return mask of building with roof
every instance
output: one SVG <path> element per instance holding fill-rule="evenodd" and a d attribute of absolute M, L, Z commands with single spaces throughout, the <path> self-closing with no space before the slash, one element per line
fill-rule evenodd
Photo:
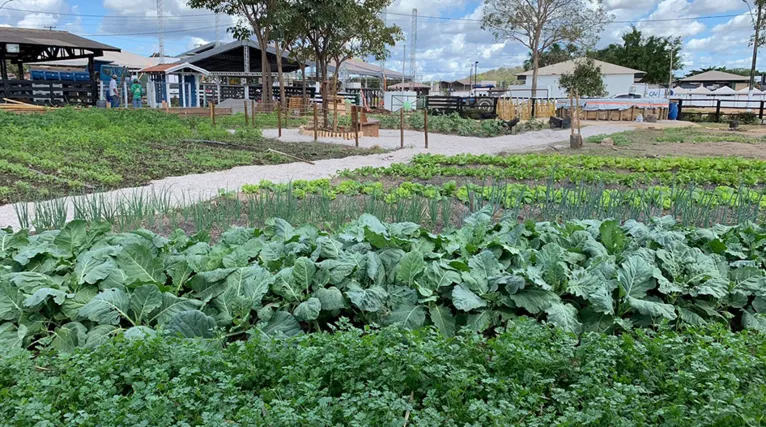
<path fill-rule="evenodd" d="M 98 71 L 95 58 L 103 56 L 107 52 L 120 52 L 120 49 L 78 36 L 65 31 L 43 30 L 8 27 L 0 27 L 0 98 L 4 98 L 42 104 L 95 104 L 98 99 Z M 31 80 L 25 80 L 23 68 L 25 64 L 38 63 L 49 63 L 64 60 L 86 60 L 85 66 L 81 73 L 61 73 L 57 72 L 31 73 Z M 10 79 L 7 67 L 8 61 L 17 67 L 15 79 Z"/>
<path fill-rule="evenodd" d="M 594 60 L 595 64 L 600 68 L 608 97 L 632 92 L 632 87 L 645 76 L 646 72 L 601 61 Z M 579 60 L 584 58 L 579 58 L 539 68 L 538 72 L 537 87 L 538 91 L 536 98 L 566 98 L 566 92 L 559 85 L 559 79 L 562 74 L 573 72 Z M 516 75 L 524 84 L 524 88 L 531 91 L 533 70 L 529 70 Z"/>
<path fill-rule="evenodd" d="M 720 87 L 727 86 L 735 90 L 739 90 L 749 86 L 749 77 L 716 70 L 711 70 L 683 78 L 679 80 L 680 86 L 688 89 L 700 86 L 715 89 Z"/>

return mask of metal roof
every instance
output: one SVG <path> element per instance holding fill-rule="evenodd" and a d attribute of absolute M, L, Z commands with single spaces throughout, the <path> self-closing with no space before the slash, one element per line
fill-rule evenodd
<path fill-rule="evenodd" d="M 65 31 L 32 29 L 9 27 L 0 27 L 0 44 L 18 44 L 50 47 L 73 48 L 92 50 L 109 51 L 119 52 L 120 49 L 75 35 Z"/>
<path fill-rule="evenodd" d="M 382 68 L 374 64 L 371 64 L 359 59 L 351 59 L 344 61 L 341 65 L 341 69 L 345 69 L 349 74 L 354 75 L 374 77 L 382 78 L 383 73 L 381 72 Z M 402 73 L 387 69 L 386 68 L 385 73 L 387 78 L 393 78 L 398 79 L 402 78 Z M 335 72 L 335 64 L 331 62 L 328 66 L 328 72 Z"/>
<path fill-rule="evenodd" d="M 249 54 L 250 72 L 262 72 L 261 68 L 260 45 L 252 40 L 244 40 L 240 41 L 235 41 L 212 48 L 183 58 L 188 63 L 196 65 L 211 72 L 226 73 L 224 72 L 240 73 L 244 72 L 243 66 L 244 60 L 244 49 L 247 48 L 252 50 Z M 289 57 L 289 52 L 282 50 L 282 57 L 284 58 L 283 65 L 283 72 L 290 72 L 299 69 L 299 65 Z M 276 71 L 276 49 L 272 46 L 267 47 L 267 53 L 275 58 L 269 60 L 272 73 Z"/>
<path fill-rule="evenodd" d="M 204 69 L 188 63 L 187 61 L 182 63 L 176 63 L 160 64 L 145 68 L 141 70 L 142 72 L 153 73 L 159 73 L 163 72 L 167 74 L 171 74 L 188 69 L 196 73 L 199 73 L 204 75 L 208 75 L 210 73 Z"/>
<path fill-rule="evenodd" d="M 104 54 L 95 58 L 96 61 L 107 62 L 116 66 L 124 66 L 131 70 L 138 70 L 158 64 L 161 58 L 155 57 L 147 57 L 124 51 L 119 52 L 107 51 Z M 37 65 L 72 67 L 83 67 L 87 66 L 88 60 L 84 58 L 68 59 L 54 61 L 50 61 L 38 63 L 27 63 L 32 66 Z M 180 59 L 172 57 L 165 57 L 164 62 L 169 63 L 176 62 Z"/>
<path fill-rule="evenodd" d="M 559 75 L 573 72 L 576 66 L 578 61 L 585 58 L 579 58 L 539 68 L 538 71 L 538 76 L 542 76 Z M 605 75 L 612 75 L 616 74 L 625 75 L 646 74 L 646 72 L 597 60 L 593 60 L 594 63 L 601 68 L 601 73 Z M 528 71 L 517 74 L 519 76 L 533 76 L 533 70 Z"/>
<path fill-rule="evenodd" d="M 691 76 L 680 79 L 681 82 L 711 82 L 724 81 L 745 82 L 749 82 L 749 77 L 725 72 L 721 71 L 711 70 Z"/>
<path fill-rule="evenodd" d="M 430 89 L 430 86 L 421 83 L 413 82 L 408 82 L 404 83 L 400 83 L 389 86 L 388 85 L 388 89 L 416 89 L 414 90 L 421 89 Z"/>

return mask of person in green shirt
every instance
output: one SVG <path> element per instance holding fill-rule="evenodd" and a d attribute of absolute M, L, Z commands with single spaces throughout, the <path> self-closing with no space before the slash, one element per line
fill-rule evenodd
<path fill-rule="evenodd" d="M 132 103 L 134 108 L 142 108 L 142 88 L 137 79 L 134 79 L 132 84 L 130 88 L 130 92 L 132 96 Z"/>

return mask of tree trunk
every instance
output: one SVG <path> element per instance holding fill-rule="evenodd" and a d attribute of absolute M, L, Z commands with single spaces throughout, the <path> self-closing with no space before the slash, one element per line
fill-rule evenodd
<path fill-rule="evenodd" d="M 749 101 L 752 97 L 755 82 L 755 78 L 756 66 L 759 44 L 759 40 L 760 34 L 759 34 L 762 18 L 763 1 L 756 1 L 755 4 L 757 7 L 757 13 L 755 29 L 753 50 L 750 74 L 749 85 L 749 89 L 748 99 Z"/>
<path fill-rule="evenodd" d="M 266 103 L 265 106 L 271 106 L 273 98 L 272 93 L 272 87 L 270 79 L 271 76 L 270 71 L 270 66 L 267 49 L 268 44 L 265 37 L 258 37 L 259 43 L 261 49 L 262 83 L 262 102 Z"/>
<path fill-rule="evenodd" d="M 328 67 L 325 59 L 320 61 L 321 73 L 321 78 L 319 78 L 321 96 L 323 101 L 322 109 L 323 121 L 323 125 L 325 128 L 329 128 L 329 122 L 328 118 L 329 114 L 328 93 L 328 86 L 324 83 L 327 79 Z M 316 71 L 319 73 L 319 69 Z"/>
<path fill-rule="evenodd" d="M 333 125 L 333 131 L 337 133 L 338 121 L 337 99 L 336 97 L 338 92 L 337 87 L 338 80 L 338 76 L 340 69 L 340 64 L 336 63 L 336 69 L 333 78 L 332 93 L 333 91 L 333 106 L 334 110 Z"/>
<path fill-rule="evenodd" d="M 539 57 L 539 53 L 536 46 L 532 52 L 532 56 L 533 56 L 532 60 L 533 70 L 531 90 L 531 98 L 536 98 L 537 92 L 536 94 L 537 88 L 538 71 Z"/>
<path fill-rule="evenodd" d="M 280 102 L 282 107 L 282 111 L 287 111 L 287 107 L 284 78 L 282 67 L 282 51 L 279 44 L 279 41 L 275 41 L 275 47 L 277 66 L 278 78 L 279 82 L 280 94 Z"/>
<path fill-rule="evenodd" d="M 570 115 L 570 136 L 574 136 L 574 111 L 575 107 L 574 106 L 574 98 L 571 92 L 570 91 L 569 97 L 570 103 L 570 107 L 569 111 Z"/>
<path fill-rule="evenodd" d="M 575 92 L 577 107 L 577 118 L 578 136 L 580 140 L 580 146 L 582 146 L 581 128 L 580 111 L 580 99 L 579 90 L 576 90 Z"/>
<path fill-rule="evenodd" d="M 302 80 L 302 103 L 304 111 L 308 108 L 307 95 L 307 88 L 305 64 L 305 56 L 302 60 L 301 66 Z"/>

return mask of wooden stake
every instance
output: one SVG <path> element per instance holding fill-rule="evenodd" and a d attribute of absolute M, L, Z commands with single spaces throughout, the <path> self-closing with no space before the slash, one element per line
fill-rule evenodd
<path fill-rule="evenodd" d="M 429 149 L 428 136 L 428 110 L 424 108 L 424 129 L 425 145 L 425 149 Z"/>
<path fill-rule="evenodd" d="M 400 148 L 404 148 L 404 130 L 403 126 L 404 118 L 404 113 L 403 104 L 400 109 Z"/>
<path fill-rule="evenodd" d="M 277 109 L 278 129 L 278 137 L 281 137 L 282 135 L 282 128 L 281 113 L 281 109 L 280 104 L 282 103 L 277 103 Z"/>
<path fill-rule="evenodd" d="M 318 137 L 318 128 L 317 105 L 315 102 L 313 105 L 313 121 L 314 137 L 314 141 L 317 141 Z"/>
<path fill-rule="evenodd" d="M 247 127 L 249 125 L 248 120 L 248 101 L 246 100 L 242 102 L 244 102 L 244 113 L 245 127 Z"/>
<path fill-rule="evenodd" d="M 255 101 L 253 100 L 251 100 L 251 108 L 252 114 L 251 119 L 252 117 L 251 124 L 253 128 L 257 127 L 256 124 L 256 108 Z"/>
<path fill-rule="evenodd" d="M 354 134 L 355 143 L 355 147 L 359 147 L 359 137 L 358 132 L 359 130 L 358 111 L 356 106 L 352 105 L 351 108 L 352 123 Z"/>
<path fill-rule="evenodd" d="M 308 160 L 303 159 L 296 156 L 292 155 L 279 151 L 271 149 L 268 149 L 269 152 L 277 153 L 278 154 L 306 163 L 313 165 L 315 165 L 315 163 Z"/>

